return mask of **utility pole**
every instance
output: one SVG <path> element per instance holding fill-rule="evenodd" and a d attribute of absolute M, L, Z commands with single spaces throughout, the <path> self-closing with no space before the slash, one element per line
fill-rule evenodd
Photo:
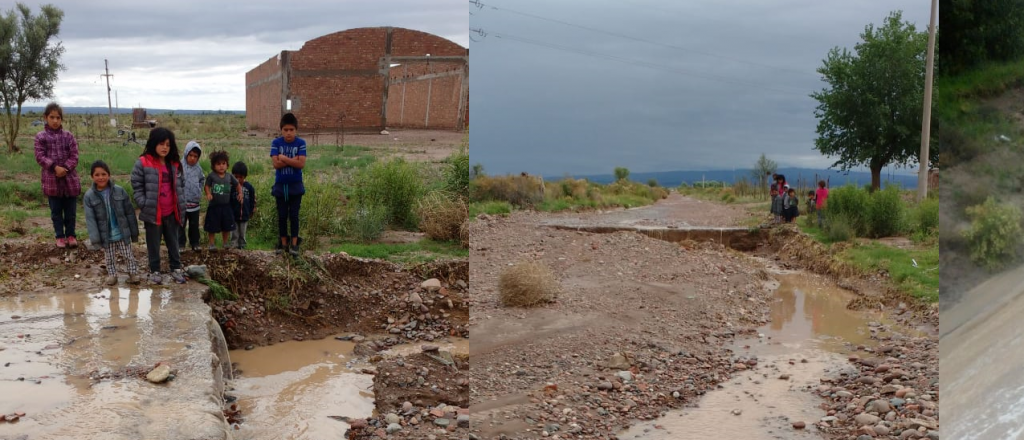
<path fill-rule="evenodd" d="M 106 77 L 106 81 L 108 98 L 108 108 L 111 126 L 116 128 L 116 119 L 114 119 L 111 100 L 110 93 L 111 90 L 109 82 L 110 77 L 114 75 L 109 74 L 109 68 L 107 59 L 105 59 L 105 71 L 106 73 L 102 76 Z"/>
<path fill-rule="evenodd" d="M 930 130 L 931 108 L 933 79 L 934 61 L 935 32 L 938 0 L 932 0 L 931 5 L 929 36 L 926 59 L 926 79 L 924 93 L 921 150 L 919 161 L 920 167 L 918 181 L 918 192 L 919 200 L 923 201 L 927 197 Z"/>

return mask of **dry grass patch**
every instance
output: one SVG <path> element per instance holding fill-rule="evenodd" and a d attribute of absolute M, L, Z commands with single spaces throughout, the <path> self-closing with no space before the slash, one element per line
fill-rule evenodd
<path fill-rule="evenodd" d="M 559 285 L 551 271 L 546 265 L 537 261 L 525 261 L 516 264 L 501 273 L 498 284 L 501 303 L 506 306 L 515 307 L 530 307 L 554 301 L 558 294 Z"/>
<path fill-rule="evenodd" d="M 418 202 L 417 215 L 420 220 L 419 227 L 427 236 L 434 240 L 441 241 L 461 240 L 462 226 L 468 218 L 468 208 L 464 200 L 459 197 L 450 197 L 440 192 L 432 192 Z"/>

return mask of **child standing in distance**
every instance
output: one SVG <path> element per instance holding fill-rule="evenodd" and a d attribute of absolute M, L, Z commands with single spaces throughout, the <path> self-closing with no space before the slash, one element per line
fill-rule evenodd
<path fill-rule="evenodd" d="M 137 242 L 139 233 L 135 209 L 126 191 L 120 186 L 110 181 L 110 168 L 104 161 L 97 160 L 90 166 L 93 183 L 83 198 L 84 211 L 92 249 L 96 250 L 102 247 L 104 251 L 108 275 L 103 282 L 109 286 L 117 285 L 117 275 L 116 261 L 118 254 L 125 259 L 129 275 L 128 283 L 137 285 L 140 281 L 138 273 L 139 268 L 131 248 L 130 242 Z"/>
<path fill-rule="evenodd" d="M 818 183 L 818 188 L 816 191 L 816 200 L 815 205 L 817 213 L 819 229 L 822 227 L 823 220 L 823 212 L 826 206 L 826 201 L 830 191 L 827 189 L 825 180 L 820 180 Z"/>
<path fill-rule="evenodd" d="M 186 245 L 186 227 L 188 241 L 193 251 L 197 251 L 200 246 L 199 218 L 200 214 L 200 203 L 204 195 L 205 176 L 202 168 L 198 162 L 202 153 L 201 146 L 193 139 L 187 145 L 185 151 L 185 157 L 182 164 L 184 187 L 185 210 L 184 223 L 179 236 L 179 248 L 184 250 Z"/>
<path fill-rule="evenodd" d="M 812 214 L 816 209 L 815 191 L 809 190 L 807 196 L 807 211 L 808 215 Z"/>
<path fill-rule="evenodd" d="M 35 159 L 41 167 L 41 177 L 43 193 L 47 196 L 58 249 L 78 246 L 75 230 L 77 198 L 81 193 L 80 179 L 75 169 L 79 159 L 78 145 L 74 136 L 62 127 L 63 110 L 57 103 L 51 102 L 45 107 L 44 114 L 46 121 L 44 129 L 36 135 L 34 142 Z"/>
<path fill-rule="evenodd" d="M 305 192 L 302 173 L 306 160 L 306 146 L 305 141 L 297 136 L 298 120 L 292 113 L 287 113 L 281 117 L 280 125 L 282 136 L 273 140 L 270 153 L 276 174 L 272 194 L 275 198 L 278 217 L 280 246 L 275 253 L 280 253 L 286 251 L 295 256 L 299 256 L 299 214 L 301 203 L 301 199 Z"/>
<path fill-rule="evenodd" d="M 788 189 L 787 193 L 788 197 L 787 214 L 788 214 L 787 223 L 791 223 L 793 219 L 799 216 L 798 205 L 799 200 L 795 193 L 795 189 Z"/>
<path fill-rule="evenodd" d="M 240 200 L 242 195 L 242 188 L 238 180 L 232 175 L 227 173 L 229 157 L 226 151 L 219 150 L 211 153 L 210 157 L 212 168 L 211 173 L 206 177 L 205 190 L 206 198 L 209 202 L 205 219 L 204 230 L 209 234 L 209 250 L 215 250 L 215 235 L 219 232 L 222 236 L 222 244 L 225 249 L 229 249 L 229 234 L 236 229 L 231 204 L 231 194 L 237 190 L 236 198 Z"/>
<path fill-rule="evenodd" d="M 773 187 L 771 190 L 771 206 L 770 211 L 773 216 L 773 223 L 780 223 L 782 214 L 782 196 L 779 195 L 777 188 Z"/>
<path fill-rule="evenodd" d="M 162 237 L 168 249 L 169 265 L 172 279 L 178 283 L 186 283 L 182 268 L 178 245 L 178 234 L 181 228 L 185 211 L 184 189 L 179 152 L 172 132 L 165 128 L 159 127 L 151 130 L 144 152 L 136 162 L 131 174 L 131 182 L 134 200 L 140 211 L 139 218 L 144 222 L 146 236 L 147 254 L 150 272 L 149 281 L 154 284 L 163 284 L 163 278 L 160 272 L 160 241 Z"/>
<path fill-rule="evenodd" d="M 240 182 L 242 191 L 242 198 L 232 197 L 231 202 L 234 219 L 237 226 L 235 230 L 231 232 L 231 244 L 238 249 L 244 249 L 247 243 L 246 238 L 247 223 L 254 213 L 256 204 L 254 187 L 246 180 L 248 173 L 246 163 L 239 161 L 232 166 L 231 174 Z M 231 193 L 234 197 L 235 192 Z"/>

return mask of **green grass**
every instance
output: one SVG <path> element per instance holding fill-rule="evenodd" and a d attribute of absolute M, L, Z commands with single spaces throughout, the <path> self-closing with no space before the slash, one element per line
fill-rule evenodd
<path fill-rule="evenodd" d="M 506 215 L 511 213 L 513 208 L 509 202 L 505 201 L 486 201 L 484 202 L 473 202 L 468 205 L 469 212 L 469 216 L 471 219 L 480 214 L 495 215 Z"/>
<path fill-rule="evenodd" d="M 886 270 L 896 287 L 914 297 L 933 303 L 939 300 L 939 253 L 938 246 L 933 246 L 923 249 L 902 249 L 878 243 L 856 245 L 845 251 L 840 257 L 859 267 L 871 271 Z M 912 259 L 917 261 L 917 267 L 914 267 Z"/>
<path fill-rule="evenodd" d="M 404 264 L 412 264 L 432 261 L 444 258 L 463 258 L 468 257 L 468 250 L 463 248 L 456 242 L 441 242 L 425 239 L 415 243 L 405 243 L 397 244 L 383 243 L 369 244 L 347 243 L 337 244 L 330 247 L 331 252 L 345 252 L 355 257 L 381 259 Z"/>

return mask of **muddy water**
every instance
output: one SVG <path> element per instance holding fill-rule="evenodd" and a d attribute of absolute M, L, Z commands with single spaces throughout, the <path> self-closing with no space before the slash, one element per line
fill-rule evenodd
<path fill-rule="evenodd" d="M 825 372 L 848 368 L 844 353 L 845 343 L 872 345 L 870 322 L 883 322 L 880 314 L 850 311 L 845 308 L 854 295 L 838 288 L 818 277 L 796 273 L 778 275 L 781 284 L 775 291 L 770 313 L 771 323 L 758 330 L 762 338 L 738 340 L 732 349 L 739 356 L 756 356 L 759 362 L 755 369 L 736 374 L 720 389 L 710 392 L 699 401 L 697 407 L 673 411 L 655 421 L 644 422 L 619 435 L 623 439 L 665 440 L 682 438 L 699 439 L 738 438 L 759 440 L 764 439 L 818 438 L 816 433 L 806 430 L 798 431 L 791 427 L 792 422 L 803 421 L 809 426 L 825 415 L 817 408 L 821 400 L 804 390 L 809 386 L 817 386 Z M 789 375 L 787 381 L 779 378 L 784 375 Z"/>
<path fill-rule="evenodd" d="M 359 366 L 351 365 L 354 343 L 327 338 L 322 340 L 287 342 L 266 347 L 259 347 L 249 351 L 241 350 L 231 351 L 231 357 L 241 372 L 232 383 L 234 390 L 227 393 L 236 396 L 245 421 L 234 433 L 234 438 L 242 440 L 271 439 L 311 439 L 342 438 L 348 427 L 347 423 L 328 417 L 335 416 L 362 418 L 371 416 L 374 408 L 371 376 L 352 369 Z"/>
<path fill-rule="evenodd" d="M 28 295 L 0 299 L 0 366 L 0 399 L 0 414 L 23 412 L 27 415 L 17 423 L 4 425 L 1 433 L 6 436 L 46 439 L 108 439 L 193 437 L 226 438 L 227 434 L 218 402 L 220 382 L 210 367 L 215 358 L 211 345 L 210 310 L 194 292 L 182 291 L 116 288 L 90 293 L 56 293 L 49 295 Z M 154 385 L 135 377 L 122 377 L 126 367 L 150 367 L 157 362 L 169 362 L 178 372 L 177 379 L 165 385 Z M 172 421 L 186 416 L 192 423 L 183 425 Z"/>

